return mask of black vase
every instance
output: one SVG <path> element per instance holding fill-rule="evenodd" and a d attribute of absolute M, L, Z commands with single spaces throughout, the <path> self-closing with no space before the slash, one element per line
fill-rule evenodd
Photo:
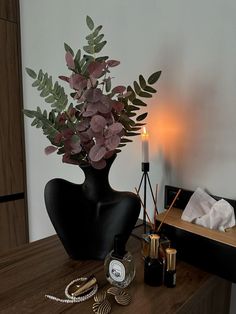
<path fill-rule="evenodd" d="M 108 179 L 109 171 L 115 157 L 111 157 L 107 162 L 107 166 L 104 169 L 98 170 L 88 165 L 80 166 L 85 175 L 85 180 L 83 184 L 75 184 L 59 178 L 53 179 L 46 184 L 45 191 L 45 202 L 48 214 L 55 229 L 65 249 L 70 257 L 74 259 L 104 259 L 108 253 L 112 250 L 114 237 L 117 234 L 122 234 L 127 241 L 138 218 L 140 211 L 140 200 L 134 193 L 128 192 L 121 192 L 113 190 L 110 185 Z"/>

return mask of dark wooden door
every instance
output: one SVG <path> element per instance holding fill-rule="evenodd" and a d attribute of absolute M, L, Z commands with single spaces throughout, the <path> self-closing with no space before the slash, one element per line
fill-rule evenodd
<path fill-rule="evenodd" d="M 22 88 L 21 79 L 20 44 L 19 5 L 18 0 L 0 0 L 0 73 L 1 77 L 0 82 L 0 251 L 28 242 L 27 212 L 25 196 L 25 178 L 24 145 L 22 110 Z"/>

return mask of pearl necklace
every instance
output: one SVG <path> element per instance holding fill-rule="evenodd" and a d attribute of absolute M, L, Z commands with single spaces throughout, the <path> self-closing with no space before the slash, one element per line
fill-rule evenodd
<path fill-rule="evenodd" d="M 91 291 L 83 296 L 75 297 L 69 294 L 69 289 L 72 285 L 76 283 L 76 282 L 83 281 L 87 280 L 87 278 L 83 277 L 79 278 L 78 278 L 72 281 L 66 286 L 65 291 L 65 295 L 67 298 L 68 299 L 63 299 L 50 295 L 45 295 L 46 298 L 59 302 L 64 303 L 77 303 L 82 302 L 89 299 L 90 298 L 95 295 L 98 289 L 98 285 L 97 284 L 93 287 Z"/>

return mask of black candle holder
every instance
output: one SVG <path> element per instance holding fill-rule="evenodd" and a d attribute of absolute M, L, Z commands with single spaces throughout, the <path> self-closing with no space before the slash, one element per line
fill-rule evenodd
<path fill-rule="evenodd" d="M 147 230 L 146 215 L 146 211 L 147 195 L 147 191 L 148 187 L 149 187 L 153 202 L 155 207 L 155 211 L 157 211 L 156 201 L 154 195 L 151 184 L 148 172 L 149 172 L 150 166 L 149 167 L 149 162 L 142 162 L 141 167 L 143 173 L 139 184 L 138 191 L 137 189 L 138 193 L 139 193 L 143 183 L 143 219 L 142 224 L 140 224 L 137 226 L 136 227 L 142 226 L 143 224 L 144 228 L 144 232 L 145 234 Z"/>

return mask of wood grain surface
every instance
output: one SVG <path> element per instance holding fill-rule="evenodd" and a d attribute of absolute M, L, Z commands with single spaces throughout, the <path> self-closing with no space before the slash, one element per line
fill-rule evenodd
<path fill-rule="evenodd" d="M 28 242 L 27 204 L 26 197 L 25 161 L 24 146 L 23 124 L 22 103 L 22 90 L 20 40 L 19 0 L 0 0 L 0 71 L 1 75 L 0 92 L 0 252 L 24 243 Z"/>
<path fill-rule="evenodd" d="M 23 154 L 22 131 L 22 112 L 20 98 L 20 79 L 18 59 L 17 30 L 17 25 L 0 19 L 0 70 L 1 75 L 0 94 L 0 123 L 1 127 L 0 136 L 0 195 L 6 195 L 23 192 L 24 188 L 24 184 L 23 179 L 24 175 L 23 170 Z"/>
<path fill-rule="evenodd" d="M 99 284 L 99 289 L 106 289 L 110 286 L 105 279 L 102 261 L 94 261 L 90 260 L 82 261 L 75 261 L 70 259 L 66 254 L 56 235 L 48 238 L 18 248 L 0 256 L 0 313 L 84 313 L 82 314 L 93 313 L 92 310 L 93 299 L 77 304 L 63 304 L 45 298 L 45 294 L 49 294 L 63 298 L 65 286 L 74 279 L 83 276 L 95 275 Z M 177 266 L 177 286 L 174 288 L 159 287 L 155 288 L 145 285 L 143 281 L 143 260 L 140 254 L 141 243 L 139 239 L 131 236 L 127 248 L 134 253 L 136 264 L 136 275 L 128 290 L 132 297 L 132 303 L 128 306 L 117 305 L 111 297 L 112 305 L 112 313 L 142 313 L 146 314 L 165 313 L 189 313 L 203 313 L 212 314 L 210 313 L 224 314 L 228 313 L 231 284 L 224 280 L 204 272 L 185 263 L 178 261 Z"/>
<path fill-rule="evenodd" d="M 0 3 L 0 18 L 12 21 L 12 22 L 16 22 L 17 21 L 17 17 L 18 1 L 16 0 L 1 0 Z"/>
<path fill-rule="evenodd" d="M 13 248 L 24 243 L 28 242 L 27 223 L 27 218 L 25 215 L 25 202 L 23 198 L 22 200 L 10 201 L 11 202 L 0 203 L 0 251 L 2 252 L 8 250 L 9 248 Z"/>

